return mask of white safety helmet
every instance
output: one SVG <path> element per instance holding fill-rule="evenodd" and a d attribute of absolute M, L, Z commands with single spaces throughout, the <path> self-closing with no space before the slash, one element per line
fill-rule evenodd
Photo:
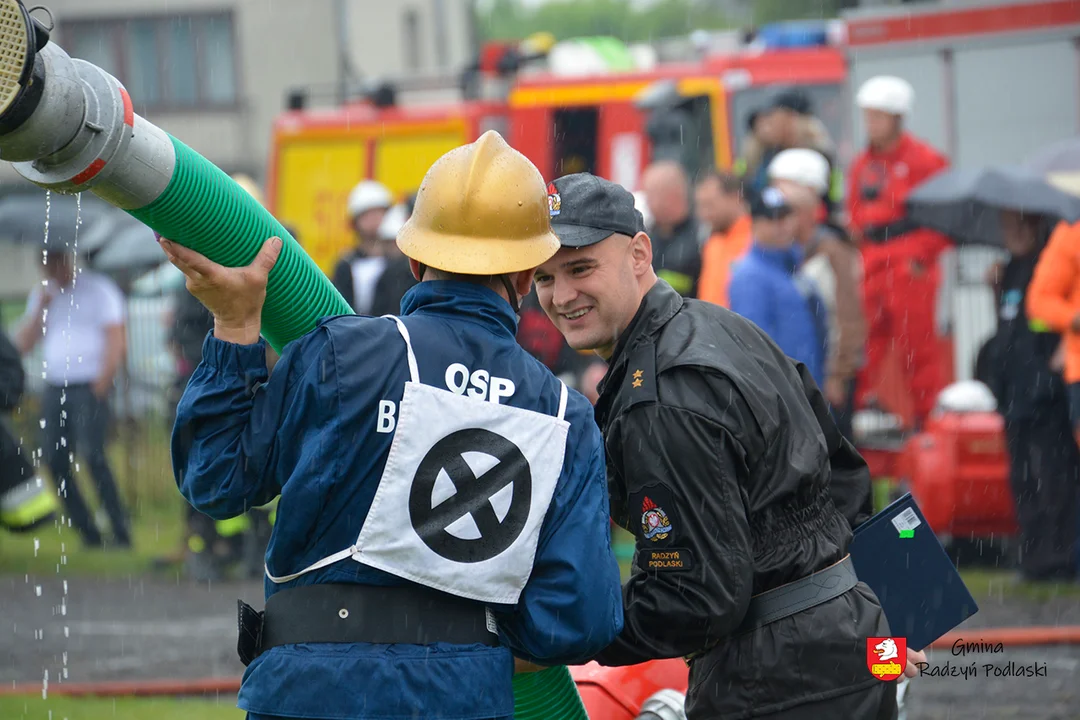
<path fill-rule="evenodd" d="M 857 94 L 856 103 L 859 108 L 877 110 L 891 114 L 904 116 L 911 113 L 914 100 L 914 91 L 911 85 L 907 81 L 895 76 L 876 76 L 866 81 L 860 88 Z"/>
<path fill-rule="evenodd" d="M 377 209 L 389 209 L 393 204 L 393 198 L 389 190 L 379 182 L 368 180 L 364 180 L 354 187 L 348 198 L 347 205 L 349 218 L 353 219 L 370 210 Z"/>
<path fill-rule="evenodd" d="M 399 203 L 390 208 L 385 215 L 377 231 L 377 238 L 382 241 L 395 241 L 398 234 L 408 219 L 408 209 L 404 203 Z"/>
<path fill-rule="evenodd" d="M 830 173 L 828 161 L 822 154 L 814 150 L 805 148 L 791 148 L 779 152 L 770 163 L 767 169 L 770 180 L 785 180 L 810 188 L 818 195 L 823 195 L 830 189 Z"/>
<path fill-rule="evenodd" d="M 981 382 L 973 380 L 952 383 L 941 391 L 936 398 L 936 409 L 942 412 L 963 413 L 989 413 L 996 411 L 997 405 L 995 397 L 990 389 Z"/>

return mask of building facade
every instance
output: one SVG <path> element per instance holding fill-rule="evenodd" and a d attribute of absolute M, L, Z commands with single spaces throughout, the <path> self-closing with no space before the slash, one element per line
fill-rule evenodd
<path fill-rule="evenodd" d="M 91 61 L 120 80 L 130 93 L 137 113 L 177 137 L 229 173 L 244 172 L 265 184 L 272 123 L 285 108 L 290 90 L 305 89 L 312 101 L 340 98 L 341 93 L 381 78 L 444 75 L 462 70 L 475 57 L 472 0 L 48 0 L 53 22 L 52 39 L 73 57 Z M 36 280 L 35 261 L 40 263 L 40 249 L 25 243 L 13 243 L 0 232 L 0 300 L 22 299 Z M 9 193 L 40 192 L 15 172 L 9 164 L 0 162 L 0 203 Z M 48 15 L 38 10 L 33 14 L 47 25 Z"/>
<path fill-rule="evenodd" d="M 127 87 L 138 113 L 185 142 L 227 172 L 246 172 L 264 181 L 272 121 L 284 109 L 290 89 L 314 89 L 328 95 L 344 88 L 348 79 L 354 85 L 384 77 L 445 74 L 459 70 L 475 57 L 471 0 L 168 0 L 52 0 L 47 4 L 55 23 L 52 38 L 72 56 L 90 61 L 118 78 Z M 7 165 L 0 163 L 0 191 L 25 183 Z"/>

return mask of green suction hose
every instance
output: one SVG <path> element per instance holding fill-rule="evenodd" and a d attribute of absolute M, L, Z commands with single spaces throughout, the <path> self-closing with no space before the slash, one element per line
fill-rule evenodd
<path fill-rule="evenodd" d="M 247 265 L 255 258 L 265 240 L 273 236 L 282 238 L 284 245 L 276 265 L 270 273 L 262 319 L 262 335 L 279 354 L 285 345 L 312 330 L 320 318 L 354 313 L 326 276 L 282 225 L 260 204 L 221 170 L 176 138 L 170 136 L 176 152 L 175 172 L 165 191 L 149 205 L 127 212 L 161 235 L 191 249 L 222 265 L 234 267 Z M 513 680 L 516 720 L 588 720 L 575 684 L 566 667 L 552 667 L 539 672 L 516 674 Z"/>
<path fill-rule="evenodd" d="M 515 703 L 515 720 L 587 720 L 587 715 L 568 668 L 559 666 L 531 673 L 519 673 L 514 675 L 513 684 Z"/>
<path fill-rule="evenodd" d="M 177 157 L 174 173 L 164 192 L 148 206 L 127 212 L 161 235 L 197 252 L 222 265 L 236 267 L 250 264 L 268 237 L 279 236 L 284 243 L 279 259 L 270 274 L 262 320 L 262 335 L 279 354 L 285 345 L 311 331 L 321 317 L 354 313 L 322 271 L 278 221 L 225 173 L 175 137 L 170 136 Z"/>

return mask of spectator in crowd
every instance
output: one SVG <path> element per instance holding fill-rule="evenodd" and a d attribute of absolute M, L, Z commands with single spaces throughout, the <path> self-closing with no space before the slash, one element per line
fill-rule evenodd
<path fill-rule="evenodd" d="M 400 305 L 403 295 L 417 283 L 411 270 L 408 258 L 401 252 L 396 243 L 397 235 L 412 214 L 416 194 L 412 194 L 402 202 L 392 207 L 386 214 L 377 231 L 378 247 L 386 262 L 384 270 L 376 282 L 373 302 L 369 313 L 374 316 L 399 315 L 401 311 Z"/>
<path fill-rule="evenodd" d="M 156 559 L 159 565 L 167 565 L 184 559 L 188 575 L 198 581 L 220 580 L 236 567 L 248 564 L 243 569 L 250 575 L 261 574 L 265 538 L 255 536 L 268 535 L 269 523 L 266 510 L 255 509 L 235 518 L 216 521 L 185 503 L 184 516 L 185 537 L 178 556 L 172 555 Z M 202 360 L 203 343 L 214 326 L 213 315 L 182 285 L 174 294 L 174 304 L 168 328 L 168 343 L 174 357 L 176 376 L 168 395 L 168 431 L 172 432 L 177 406 L 191 377 Z M 233 175 L 232 179 L 260 203 L 264 205 L 264 195 L 254 180 L 245 175 Z M 268 369 L 272 370 L 279 356 L 268 344 L 266 348 Z M 286 226 L 288 233 L 301 242 L 294 227 Z"/>
<path fill-rule="evenodd" d="M 185 537 L 181 555 L 185 560 L 187 572 L 196 581 L 219 580 L 246 558 L 245 551 L 248 547 L 246 535 L 252 531 L 252 516 L 248 514 L 225 520 L 217 521 L 186 504 L 184 511 Z M 168 427 L 171 432 L 175 419 L 176 407 L 191 377 L 202 360 L 203 343 L 214 326 L 213 316 L 184 286 L 176 290 L 169 339 L 176 365 L 176 378 L 169 392 L 169 412 Z M 160 564 L 176 562 L 180 559 L 169 556 L 158 560 Z M 268 363 L 273 352 L 268 346 Z"/>
<path fill-rule="evenodd" d="M 388 189 L 376 181 L 366 180 L 359 183 L 349 195 L 347 206 L 348 217 L 356 239 L 356 245 L 339 260 L 332 275 L 332 282 L 339 292 L 357 314 L 370 314 L 375 301 L 377 284 L 388 262 L 382 254 L 382 244 L 378 240 L 378 230 L 387 212 L 393 205 L 393 199 Z"/>
<path fill-rule="evenodd" d="M 795 246 L 795 220 L 790 203 L 783 193 L 770 185 L 762 192 L 751 196 L 752 245 L 747 254 L 733 269 L 729 292 L 731 310 L 755 323 L 790 357 L 804 364 L 820 388 L 824 380 L 825 353 L 823 343 L 827 322 L 822 303 L 804 295 L 794 277 L 801 261 L 801 254 Z"/>
<path fill-rule="evenodd" d="M 701 253 L 707 231 L 691 214 L 689 181 L 683 168 L 676 161 L 661 161 L 648 166 L 643 174 L 642 183 L 647 205 L 653 220 L 647 231 L 653 243 L 655 272 L 684 297 L 696 297 L 698 281 L 701 269 Z"/>
<path fill-rule="evenodd" d="M 940 277 L 939 256 L 951 243 L 944 235 L 915 225 L 907 218 L 906 197 L 916 187 L 948 166 L 948 161 L 931 146 L 911 136 L 904 127 L 913 107 L 914 91 L 906 81 L 892 76 L 877 76 L 861 85 L 855 102 L 863 112 L 869 146 L 854 160 L 849 171 L 847 199 L 850 230 L 862 252 L 864 268 L 864 310 L 868 324 L 867 356 L 859 391 L 867 403 L 873 399 L 885 357 L 895 348 L 902 359 L 903 382 L 913 401 L 916 425 L 920 425 L 932 409 L 947 379 L 937 325 L 937 302 Z"/>
<path fill-rule="evenodd" d="M 1020 533 L 1020 575 L 1027 581 L 1073 581 L 1077 575 L 1074 545 L 1077 535 L 1078 487 L 1080 483 L 1080 448 L 1068 440 L 1072 435 L 1067 391 L 1061 373 L 1063 358 L 1055 356 L 1062 340 L 1058 334 L 1032 328 L 1025 302 L 1048 232 L 1048 223 L 1041 217 L 1008 210 L 1000 212 L 1003 234 L 1010 259 L 995 275 L 999 310 L 997 331 L 988 345 L 985 380 L 997 399 L 999 412 L 1004 416 L 1011 470 L 1010 475 Z"/>
<path fill-rule="evenodd" d="M 729 308 L 728 289 L 732 265 L 744 256 L 751 244 L 751 220 L 743 197 L 741 179 L 734 175 L 713 171 L 706 174 L 699 180 L 695 192 L 695 207 L 699 221 L 709 230 L 710 236 L 703 249 L 701 270 L 697 298 Z"/>
<path fill-rule="evenodd" d="M 829 167 L 826 159 L 815 151 L 801 148 L 782 151 L 770 164 L 769 175 L 774 184 L 790 199 L 796 219 L 796 239 L 805 256 L 800 271 L 812 280 L 824 304 L 828 318 L 827 349 L 824 394 L 830 404 L 840 432 L 851 441 L 856 378 L 863 361 L 866 338 L 866 325 L 863 313 L 860 284 L 861 262 L 859 253 L 842 228 L 830 223 L 819 223 L 822 194 L 828 190 Z"/>
<path fill-rule="evenodd" d="M 795 89 L 783 89 L 775 94 L 770 102 L 754 115 L 754 137 L 758 140 L 749 146 L 741 164 L 748 189 L 759 193 L 768 183 L 768 167 L 774 157 L 783 150 L 791 148 L 807 148 L 816 150 L 828 159 L 831 165 L 835 150 L 834 144 L 822 122 L 814 116 L 812 106 L 805 94 Z"/>
<path fill-rule="evenodd" d="M 1062 334 L 1064 338 L 1064 379 L 1068 387 L 1071 424 L 1077 443 L 1080 444 L 1080 260 L 1080 223 L 1073 224 L 1059 223 L 1053 232 L 1037 264 L 1026 300 L 1027 315 L 1042 329 Z"/>
<path fill-rule="evenodd" d="M 45 459 L 65 501 L 66 513 L 88 547 L 103 547 L 103 539 L 72 472 L 71 457 L 83 456 L 110 520 L 116 545 L 130 548 L 132 543 L 127 516 L 106 453 L 106 432 L 109 422 L 109 396 L 126 352 L 125 324 L 126 316 L 124 295 L 112 280 L 105 275 L 86 269 L 77 272 L 75 252 L 54 246 L 45 253 L 45 283 L 32 289 L 15 343 L 23 356 L 31 352 L 40 341 L 43 345 L 45 390 L 42 397 Z"/>
<path fill-rule="evenodd" d="M 5 416 L 16 408 L 22 396 L 25 385 L 25 373 L 18 350 L 0 327 L 0 528 L 13 532 L 26 532 L 52 521 L 59 509 L 55 492 L 36 475 L 30 461 L 31 453 L 25 449 L 8 426 Z"/>

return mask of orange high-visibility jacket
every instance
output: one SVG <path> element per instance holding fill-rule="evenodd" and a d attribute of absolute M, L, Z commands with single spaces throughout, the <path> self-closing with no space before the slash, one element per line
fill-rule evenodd
<path fill-rule="evenodd" d="M 1066 345 L 1065 380 L 1068 383 L 1080 382 L 1080 334 L 1070 329 L 1073 319 L 1080 311 L 1080 223 L 1070 225 L 1062 222 L 1055 229 L 1038 262 L 1035 273 L 1027 294 L 1026 309 L 1033 329 L 1059 333 L 1064 336 Z"/>
<path fill-rule="evenodd" d="M 698 286 L 698 298 L 725 307 L 729 307 L 728 288 L 733 264 L 745 255 L 751 244 L 751 220 L 749 215 L 743 215 L 724 233 L 714 233 L 706 243 L 702 252 L 702 263 Z"/>

